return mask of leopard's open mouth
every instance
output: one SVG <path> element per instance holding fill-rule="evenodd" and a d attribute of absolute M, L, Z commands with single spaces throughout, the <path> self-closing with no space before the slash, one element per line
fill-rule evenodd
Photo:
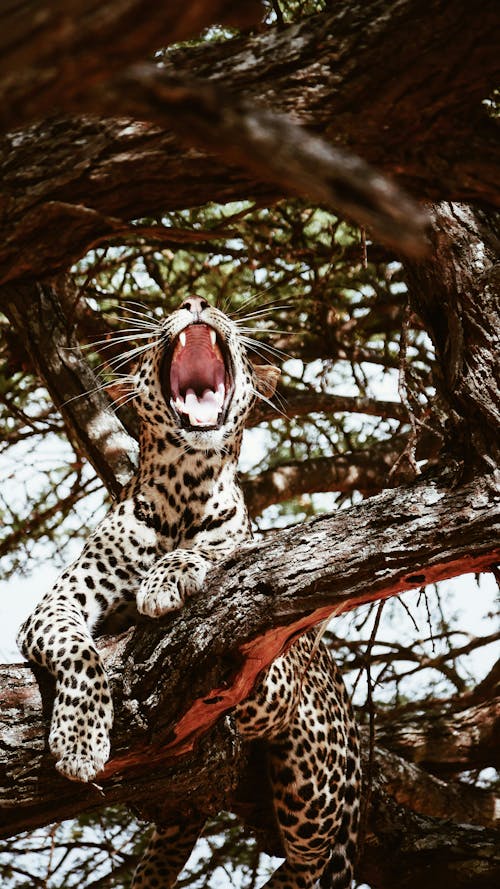
<path fill-rule="evenodd" d="M 233 390 L 233 379 L 230 360 L 225 345 L 217 332 L 205 323 L 193 323 L 186 327 L 171 343 L 164 360 L 161 372 L 162 389 L 167 402 L 183 428 L 200 430 L 217 429 L 222 425 L 226 417 Z"/>

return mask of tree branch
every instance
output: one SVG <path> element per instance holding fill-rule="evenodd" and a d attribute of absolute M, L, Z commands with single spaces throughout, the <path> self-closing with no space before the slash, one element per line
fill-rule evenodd
<path fill-rule="evenodd" d="M 116 717 L 112 758 L 103 776 L 103 797 L 96 788 L 78 788 L 55 775 L 50 757 L 44 750 L 45 727 L 38 693 L 26 667 L 3 667 L 4 686 L 9 689 L 7 716 L 0 737 L 1 767 L 5 813 L 4 834 L 71 815 L 93 806 L 134 797 L 138 802 L 159 799 L 151 784 L 151 764 L 155 763 L 155 780 L 170 805 L 181 805 L 179 793 L 195 780 L 200 800 L 214 799 L 213 771 L 218 743 L 229 787 L 235 778 L 230 740 L 221 741 L 220 717 L 248 695 L 260 671 L 285 650 L 297 635 L 332 615 L 373 600 L 469 571 L 487 570 L 500 556 L 500 502 L 490 477 L 451 491 L 438 482 L 422 481 L 413 487 L 390 490 L 355 507 L 280 533 L 231 557 L 209 576 L 207 592 L 166 621 L 148 622 L 121 638 L 107 656 L 108 669 L 113 673 Z M 212 729 L 218 733 L 215 746 L 212 735 L 204 737 Z M 41 687 L 46 690 L 49 684 L 43 676 Z M 45 707 L 50 706 L 44 691 Z"/>
<path fill-rule="evenodd" d="M 180 4 L 159 4 L 146 0 L 110 0 L 104 3 L 99 0 L 68 0 L 56 2 L 39 2 L 27 0 L 20 9 L 15 5 L 7 6 L 2 15 L 3 26 L 0 41 L 0 122 L 6 130 L 53 113 L 63 100 L 77 105 L 81 96 L 133 61 L 148 56 L 162 46 L 198 37 L 204 28 L 214 24 L 229 25 L 244 28 L 258 23 L 264 10 L 259 0 L 239 0 L 238 4 L 223 0 L 208 0 L 187 6 Z"/>
<path fill-rule="evenodd" d="M 255 516 L 274 503 L 282 502 L 304 494 L 332 491 L 350 493 L 356 490 L 368 495 L 379 492 L 388 485 L 389 473 L 407 445 L 407 436 L 396 435 L 387 440 L 381 441 L 369 448 L 356 450 L 327 457 L 320 457 L 280 464 L 253 476 L 242 478 L 242 485 L 250 515 Z M 427 433 L 420 439 L 417 460 L 429 459 L 437 453 L 439 438 Z"/>
<path fill-rule="evenodd" d="M 442 774 L 450 774 L 469 769 L 479 769 L 490 766 L 498 768 L 500 764 L 500 697 L 494 696 L 484 702 L 457 712 L 444 711 L 433 707 L 425 708 L 421 715 L 400 715 L 396 724 L 381 722 L 378 732 L 379 742 L 412 762 L 423 764 Z"/>
<path fill-rule="evenodd" d="M 421 318 L 435 345 L 439 371 L 436 380 L 441 396 L 449 408 L 448 447 L 459 463 L 473 464 L 472 456 L 489 466 L 499 465 L 500 457 L 499 437 L 500 421 L 500 386 L 498 380 L 498 356 L 500 349 L 500 306 L 498 298 L 498 246 L 500 234 L 500 214 L 492 210 L 487 211 L 454 204 L 443 204 L 432 207 L 431 240 L 434 249 L 427 259 L 418 263 L 405 262 L 412 305 Z"/>
<path fill-rule="evenodd" d="M 347 396 L 321 391 L 297 389 L 291 386 L 278 386 L 276 394 L 277 404 L 282 405 L 287 418 L 304 416 L 315 413 L 358 413 L 379 417 L 396 419 L 402 422 L 408 421 L 407 411 L 402 403 L 394 401 L 387 401 L 361 396 Z M 260 401 L 255 406 L 249 419 L 249 426 L 279 418 L 278 410 L 268 403 Z"/>
<path fill-rule="evenodd" d="M 457 823 L 472 823 L 494 828 L 498 826 L 498 797 L 492 792 L 459 782 L 447 782 L 431 774 L 413 763 L 383 747 L 377 746 L 375 750 L 376 776 L 375 780 L 377 785 L 393 798 L 398 805 L 404 806 L 414 812 L 434 818 L 450 819 Z M 365 731 L 362 736 L 365 755 L 368 745 Z M 472 730 L 481 728 L 478 720 Z"/>
<path fill-rule="evenodd" d="M 104 114 L 121 112 L 123 116 L 152 121 L 176 133 L 188 147 L 193 145 L 220 157 L 230 166 L 239 166 L 251 172 L 257 180 L 272 183 L 278 194 L 300 195 L 315 203 L 328 205 L 345 217 L 369 228 L 378 239 L 411 256 L 423 256 L 426 250 L 425 234 L 427 219 L 419 207 L 392 181 L 374 170 L 351 150 L 332 145 L 298 125 L 284 115 L 256 106 L 254 101 L 236 97 L 213 83 L 200 83 L 153 65 L 142 64 L 134 67 L 100 101 L 94 94 L 88 101 L 89 111 L 97 109 Z"/>
<path fill-rule="evenodd" d="M 479 17 L 465 0 L 434 3 L 432 15 L 422 16 L 418 1 L 352 3 L 347 14 L 340 8 L 281 30 L 272 29 L 260 35 L 180 50 L 166 57 L 163 71 L 143 67 L 123 75 L 122 85 L 141 82 L 152 93 L 143 108 L 142 120 L 168 113 L 164 89 L 154 85 L 158 78 L 182 85 L 172 88 L 169 125 L 186 136 L 193 77 L 204 84 L 215 107 L 207 119 L 207 105 L 198 105 L 198 124 L 203 130 L 202 141 L 211 150 L 223 143 L 213 126 L 225 117 L 233 135 L 222 151 L 234 152 L 244 133 L 237 113 L 231 125 L 231 103 L 239 109 L 243 95 L 251 110 L 244 127 L 250 140 L 240 147 L 251 168 L 251 176 L 234 166 L 192 150 L 184 151 L 173 138 L 150 124 L 90 119 L 54 119 L 6 137 L 0 149 L 5 206 L 0 255 L 0 281 L 27 275 L 38 277 L 64 269 L 91 246 L 123 229 L 123 221 L 216 200 L 220 202 L 252 196 L 270 201 L 284 193 L 279 168 L 256 174 L 251 162 L 258 162 L 265 144 L 256 152 L 261 120 L 266 141 L 266 108 L 288 116 L 322 134 L 327 143 L 314 143 L 325 158 L 334 156 L 340 142 L 422 194 L 439 200 L 449 197 L 497 202 L 500 188 L 494 177 L 495 123 L 480 115 L 480 104 L 498 81 L 498 54 L 491 38 L 497 23 L 497 4 L 485 0 Z M 106 103 L 123 114 L 140 113 L 140 102 L 126 108 L 127 92 L 116 82 L 107 98 L 103 90 L 93 93 L 94 111 Z M 65 62 L 57 86 L 60 91 L 59 109 L 75 101 L 73 77 L 65 97 L 65 78 L 71 75 Z M 284 120 L 279 152 L 292 151 L 287 134 L 302 132 Z M 411 57 L 393 50 L 411 27 Z M 225 108 L 217 106 L 221 86 L 234 97 Z M 252 105 L 257 100 L 264 110 L 251 127 Z M 313 150 L 301 170 L 312 175 Z M 327 174 L 320 200 L 329 200 Z M 125 35 L 120 51 L 130 61 Z M 21 100 L 7 103 L 12 110 L 24 107 Z M 83 47 L 85 20 L 78 22 Z M 418 130 L 415 124 L 415 107 L 421 110 Z M 349 186 L 342 197 L 349 201 L 354 196 Z M 159 102 L 153 95 L 157 87 L 161 94 Z"/>
<path fill-rule="evenodd" d="M 69 436 L 90 461 L 110 492 L 116 495 L 135 471 L 138 449 L 136 441 L 129 435 L 111 408 L 108 396 L 98 388 L 98 382 L 73 335 L 71 321 L 73 308 L 71 302 L 73 294 L 64 294 L 64 285 L 60 281 L 59 294 L 54 286 L 35 284 L 11 285 L 0 288 L 0 306 L 15 328 L 41 379 L 47 387 L 56 406 L 62 414 Z M 60 299 L 69 303 L 64 311 Z"/>
<path fill-rule="evenodd" d="M 400 806 L 381 789 L 372 794 L 372 807 L 370 821 L 370 833 L 367 837 L 363 856 L 358 869 L 357 878 L 367 882 L 375 889 L 421 889 L 423 884 L 429 889 L 440 889 L 444 886 L 453 885 L 454 889 L 490 889 L 500 880 L 500 860 L 498 838 L 498 831 L 467 823 L 455 824 L 446 819 L 442 821 L 411 812 L 408 808 Z"/>

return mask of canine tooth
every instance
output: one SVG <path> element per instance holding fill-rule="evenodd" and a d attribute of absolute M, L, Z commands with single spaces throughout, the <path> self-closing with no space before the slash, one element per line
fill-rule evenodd
<path fill-rule="evenodd" d="M 185 331 L 181 331 L 181 332 L 179 335 L 179 339 L 180 343 L 183 348 L 186 346 L 186 335 Z"/>
<path fill-rule="evenodd" d="M 210 338 L 212 346 L 215 346 L 217 338 L 215 330 L 211 329 L 210 332 Z"/>

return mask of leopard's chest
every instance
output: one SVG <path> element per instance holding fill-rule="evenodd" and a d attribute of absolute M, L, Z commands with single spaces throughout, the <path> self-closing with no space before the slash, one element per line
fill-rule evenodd
<path fill-rule="evenodd" d="M 142 465 L 140 474 L 126 498 L 135 520 L 154 533 L 158 553 L 167 552 L 177 548 L 192 549 L 201 534 L 204 539 L 221 536 L 216 532 L 224 525 L 226 534 L 237 543 L 249 538 L 248 518 L 245 505 L 234 467 L 222 464 L 198 461 L 194 464 L 186 460 L 163 467 Z"/>

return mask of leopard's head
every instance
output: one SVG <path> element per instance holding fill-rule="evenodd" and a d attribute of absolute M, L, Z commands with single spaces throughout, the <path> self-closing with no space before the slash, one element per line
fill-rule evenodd
<path fill-rule="evenodd" d="M 164 437 L 168 433 L 175 438 L 176 443 L 198 450 L 224 450 L 231 440 L 240 436 L 247 416 L 260 390 L 268 398 L 280 372 L 272 366 L 256 367 L 250 361 L 236 324 L 222 312 L 198 296 L 192 296 L 162 322 L 152 347 L 144 352 L 137 376 L 137 390 L 136 405 L 143 426 L 159 437 Z"/>

